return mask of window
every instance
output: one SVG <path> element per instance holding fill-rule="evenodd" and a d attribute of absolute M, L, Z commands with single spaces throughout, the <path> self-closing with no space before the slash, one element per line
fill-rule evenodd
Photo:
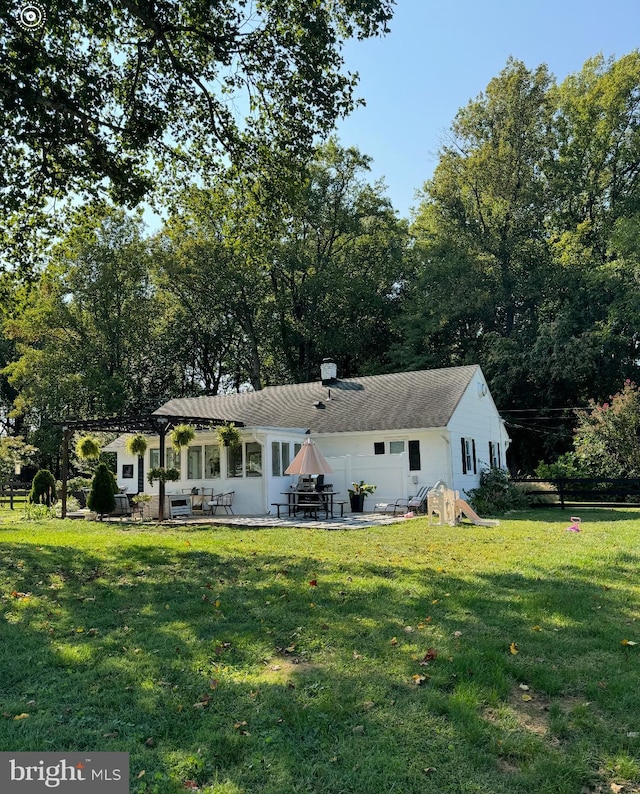
<path fill-rule="evenodd" d="M 281 446 L 279 442 L 272 442 L 271 448 L 272 454 L 272 476 L 277 477 L 281 476 L 282 472 L 281 450 Z"/>
<path fill-rule="evenodd" d="M 385 443 L 383 442 L 374 442 L 374 454 L 378 455 L 385 454 Z"/>
<path fill-rule="evenodd" d="M 290 442 L 282 442 L 282 468 L 283 474 L 290 464 L 291 460 L 290 455 Z"/>
<path fill-rule="evenodd" d="M 165 449 L 165 464 L 166 468 L 176 468 L 180 472 L 181 464 L 181 458 L 180 451 L 176 452 L 173 448 L 170 447 Z M 150 468 L 156 468 L 160 466 L 160 453 L 159 448 L 152 448 L 150 451 Z"/>
<path fill-rule="evenodd" d="M 462 464 L 462 474 L 476 474 L 477 470 L 475 440 L 467 438 L 461 438 Z"/>
<path fill-rule="evenodd" d="M 500 444 L 493 442 L 489 442 L 489 460 L 491 468 L 501 468 L 500 449 Z"/>
<path fill-rule="evenodd" d="M 226 448 L 227 452 L 227 478 L 235 478 L 242 477 L 243 473 L 243 445 L 236 446 L 231 446 Z"/>
<path fill-rule="evenodd" d="M 187 455 L 187 479 L 202 479 L 202 446 L 192 446 L 188 448 Z"/>
<path fill-rule="evenodd" d="M 262 445 L 256 442 L 248 442 L 246 445 L 246 477 L 262 477 Z"/>
<path fill-rule="evenodd" d="M 276 477 L 283 476 L 291 461 L 291 446 L 290 442 L 272 442 L 271 448 L 272 454 L 272 476 Z M 299 444 L 295 446 L 299 448 Z"/>
<path fill-rule="evenodd" d="M 205 479 L 219 478 L 221 476 L 220 449 L 219 445 L 205 445 Z"/>
<path fill-rule="evenodd" d="M 389 441 L 389 450 L 390 454 L 402 454 L 405 450 L 405 441 Z"/>
<path fill-rule="evenodd" d="M 300 452 L 302 444 L 300 443 L 295 443 L 294 446 L 294 457 Z"/>
<path fill-rule="evenodd" d="M 122 479 L 133 479 L 134 475 L 134 468 L 133 464 L 123 464 L 122 469 Z"/>
<path fill-rule="evenodd" d="M 418 440 L 411 440 L 408 442 L 409 464 L 409 471 L 417 471 L 421 470 L 420 443 Z"/>

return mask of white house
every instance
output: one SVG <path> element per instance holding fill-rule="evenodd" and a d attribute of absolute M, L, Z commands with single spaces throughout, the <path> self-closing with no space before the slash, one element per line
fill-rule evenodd
<path fill-rule="evenodd" d="M 201 427 L 208 422 L 235 422 L 241 429 L 242 445 L 236 449 L 218 445 L 215 426 L 197 430 L 194 441 L 177 456 L 168 443 L 166 465 L 178 468 L 182 479 L 166 484 L 167 493 L 179 493 L 188 488 L 211 488 L 214 493 L 235 492 L 233 507 L 235 514 L 258 515 L 276 511 L 271 505 L 284 500 L 282 495 L 297 479 L 283 473 L 309 433 L 334 470 L 326 479 L 345 501 L 351 482 L 363 480 L 377 486 L 376 495 L 365 500 L 365 511 L 378 502 L 411 497 L 423 486 L 442 480 L 463 493 L 478 485 L 481 470 L 491 466 L 504 467 L 509 438 L 479 365 L 341 379 L 337 377 L 335 363 L 325 362 L 320 381 L 270 387 L 260 391 L 170 400 L 153 413 L 157 417 L 180 417 Z M 149 487 L 143 473 L 159 464 L 159 440 L 152 436 L 145 457 L 139 461 L 125 452 L 125 435 L 107 447 L 118 453 L 118 484 L 130 493 L 137 493 L 142 483 L 148 492 L 157 493 L 157 483 Z"/>

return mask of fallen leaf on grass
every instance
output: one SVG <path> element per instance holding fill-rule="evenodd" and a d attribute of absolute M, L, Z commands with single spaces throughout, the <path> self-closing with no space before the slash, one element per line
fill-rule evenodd
<path fill-rule="evenodd" d="M 626 639 L 624 639 L 621 641 L 621 645 L 626 646 L 635 646 L 637 643 L 635 641 L 631 641 Z"/>
<path fill-rule="evenodd" d="M 615 794 L 620 794 L 624 789 L 624 785 L 622 784 L 611 783 L 610 786 L 610 790 Z"/>
<path fill-rule="evenodd" d="M 185 790 L 194 791 L 199 791 L 199 787 L 197 783 L 192 780 L 188 780 L 183 783 L 183 787 Z"/>
<path fill-rule="evenodd" d="M 420 663 L 420 665 L 426 666 L 432 661 L 438 657 L 438 651 L 434 648 L 429 648 Z"/>
<path fill-rule="evenodd" d="M 119 736 L 119 732 L 117 731 L 113 731 L 115 732 L 107 733 L 103 734 L 103 738 L 116 738 Z"/>
<path fill-rule="evenodd" d="M 145 746 L 150 747 L 150 748 L 155 746 L 155 741 L 153 737 L 150 737 L 144 742 Z"/>
<path fill-rule="evenodd" d="M 25 719 L 31 716 L 27 713 L 22 713 L 13 717 L 14 720 L 17 721 Z"/>
<path fill-rule="evenodd" d="M 516 655 L 519 651 L 517 645 L 515 642 L 511 642 L 510 646 L 509 647 L 511 654 Z"/>
<path fill-rule="evenodd" d="M 527 694 L 524 694 L 521 696 L 523 701 L 530 701 L 533 699 L 531 695 Z"/>
<path fill-rule="evenodd" d="M 398 643 L 398 641 L 396 637 L 395 636 L 391 639 L 390 643 L 392 646 L 396 646 Z"/>
<path fill-rule="evenodd" d="M 352 731 L 353 734 L 360 734 L 364 732 L 364 726 L 362 725 L 358 725 L 353 728 Z"/>
<path fill-rule="evenodd" d="M 427 680 L 427 676 L 423 675 L 416 674 L 412 676 L 412 681 L 414 685 L 419 686 L 420 686 Z"/>
<path fill-rule="evenodd" d="M 315 579 L 313 579 L 309 581 L 309 585 L 313 587 L 316 587 L 317 585 L 317 580 Z"/>

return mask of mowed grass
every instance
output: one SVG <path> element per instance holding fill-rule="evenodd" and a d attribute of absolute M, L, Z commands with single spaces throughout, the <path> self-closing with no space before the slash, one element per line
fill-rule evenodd
<path fill-rule="evenodd" d="M 131 792 L 167 794 L 195 789 L 212 794 L 307 792 L 341 792 L 581 794 L 585 792 L 640 791 L 640 512 L 582 510 L 582 533 L 567 532 L 568 516 L 558 511 L 534 511 L 505 519 L 498 528 L 429 526 L 423 518 L 381 528 L 354 530 L 204 528 L 63 521 L 21 522 L 6 509 L 0 515 L 0 750 L 130 752 Z"/>

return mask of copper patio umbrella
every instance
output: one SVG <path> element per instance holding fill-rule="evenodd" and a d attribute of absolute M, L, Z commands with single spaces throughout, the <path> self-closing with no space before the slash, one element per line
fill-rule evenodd
<path fill-rule="evenodd" d="M 285 474 L 298 475 L 315 475 L 332 473 L 332 469 L 311 438 L 307 438 L 302 445 L 301 448 L 285 471 Z"/>

